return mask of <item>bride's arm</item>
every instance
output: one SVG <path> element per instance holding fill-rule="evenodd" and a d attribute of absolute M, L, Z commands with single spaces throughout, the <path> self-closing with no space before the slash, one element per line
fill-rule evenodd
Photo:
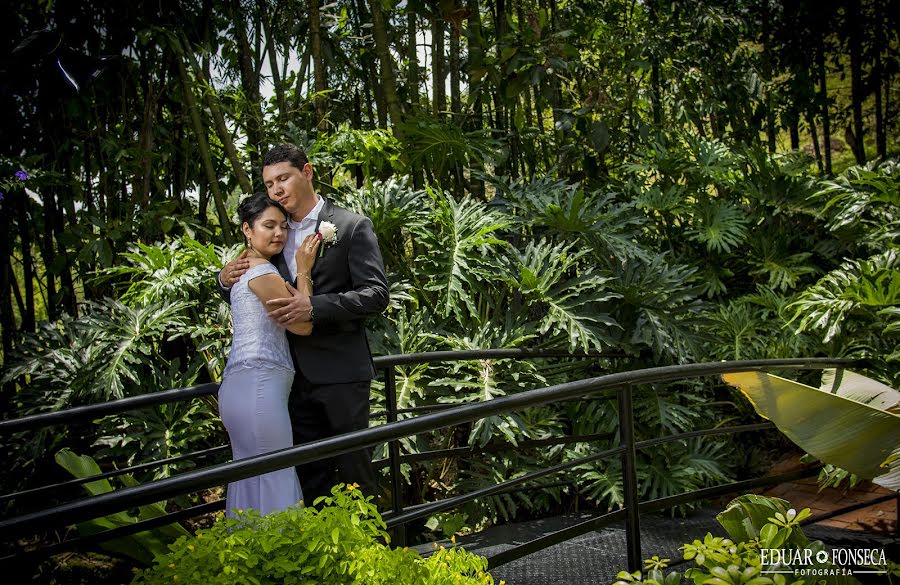
<path fill-rule="evenodd" d="M 285 298 L 290 295 L 285 283 L 279 275 L 270 273 L 254 278 L 249 281 L 248 285 L 250 289 L 260 300 L 264 304 L 270 300 Z M 287 327 L 287 330 L 298 335 L 310 335 L 313 327 L 310 321 L 296 323 Z"/>

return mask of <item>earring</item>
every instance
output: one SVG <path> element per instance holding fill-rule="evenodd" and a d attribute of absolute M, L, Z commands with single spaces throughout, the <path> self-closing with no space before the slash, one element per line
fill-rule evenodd
<path fill-rule="evenodd" d="M 247 247 L 249 250 L 253 250 L 252 246 L 251 241 L 248 237 L 247 239 L 246 242 Z"/>

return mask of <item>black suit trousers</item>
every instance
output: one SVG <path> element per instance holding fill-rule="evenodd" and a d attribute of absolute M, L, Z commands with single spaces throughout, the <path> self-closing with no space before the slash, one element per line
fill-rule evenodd
<path fill-rule="evenodd" d="M 288 405 L 293 431 L 294 444 L 301 444 L 367 428 L 369 423 L 369 402 L 371 380 L 333 384 L 314 384 L 308 381 L 298 369 L 296 373 Z M 357 484 L 365 496 L 376 495 L 377 485 L 371 461 L 372 452 L 371 447 L 297 466 L 296 469 L 303 493 L 304 503 L 311 506 L 318 496 L 329 496 L 332 488 L 336 483 Z"/>

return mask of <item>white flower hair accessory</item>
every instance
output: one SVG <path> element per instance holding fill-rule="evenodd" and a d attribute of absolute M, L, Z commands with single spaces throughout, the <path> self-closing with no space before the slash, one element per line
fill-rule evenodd
<path fill-rule="evenodd" d="M 331 222 L 326 221 L 322 221 L 319 225 L 317 233 L 322 245 L 320 247 L 320 258 L 324 253 L 325 248 L 333 245 L 338 242 L 338 230 L 336 225 Z"/>

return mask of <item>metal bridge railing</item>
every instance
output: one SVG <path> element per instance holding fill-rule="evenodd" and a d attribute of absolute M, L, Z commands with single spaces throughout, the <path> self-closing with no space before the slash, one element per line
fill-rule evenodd
<path fill-rule="evenodd" d="M 641 567 L 640 513 L 816 474 L 817 469 L 711 487 L 655 501 L 639 502 L 636 473 L 636 451 L 664 443 L 694 437 L 771 429 L 770 423 L 700 430 L 635 442 L 631 389 L 637 385 L 763 369 L 807 369 L 842 368 L 860 363 L 851 359 L 813 358 L 734 361 L 667 366 L 610 374 L 522 392 L 480 403 L 460 405 L 399 421 L 396 399 L 395 368 L 400 365 L 481 359 L 522 359 L 552 357 L 618 357 L 622 354 L 573 354 L 563 351 L 496 350 L 475 350 L 460 352 L 439 352 L 381 357 L 374 359 L 377 368 L 385 370 L 386 424 L 257 456 L 185 472 L 176 476 L 62 504 L 0 520 L 0 538 L 5 540 L 55 527 L 65 526 L 252 476 L 385 443 L 389 444 L 387 465 L 391 468 L 392 510 L 384 515 L 389 528 L 401 530 L 399 542 L 404 543 L 403 527 L 410 522 L 484 497 L 519 489 L 524 485 L 592 461 L 619 455 L 622 461 L 625 501 L 623 509 L 606 514 L 488 558 L 491 568 L 622 519 L 625 523 L 628 566 L 631 572 Z M 413 435 L 544 404 L 574 399 L 615 390 L 620 418 L 618 447 L 444 500 L 404 508 L 402 499 L 400 463 L 405 460 L 453 456 L 445 450 L 424 454 L 400 456 L 398 440 Z M 0 435 L 122 412 L 140 407 L 215 394 L 218 384 L 206 384 L 185 389 L 169 390 L 106 403 L 0 422 Z M 215 502 L 32 551 L 24 551 L 0 559 L 0 563 L 80 547 L 142 531 L 224 507 L 224 502 Z M 572 442 L 584 437 L 569 437 Z"/>

